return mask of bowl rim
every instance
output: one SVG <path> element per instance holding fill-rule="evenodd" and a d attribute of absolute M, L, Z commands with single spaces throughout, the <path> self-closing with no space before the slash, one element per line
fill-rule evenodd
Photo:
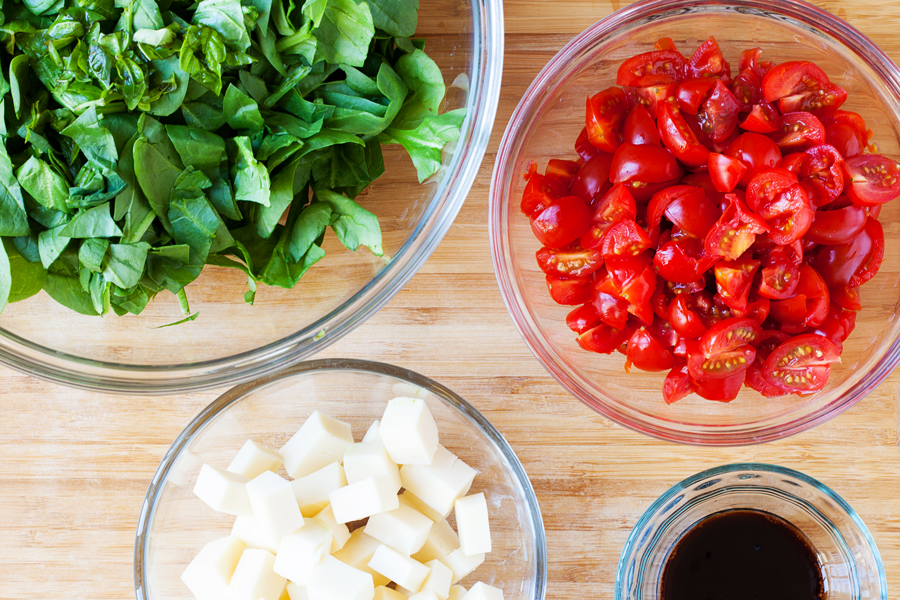
<path fill-rule="evenodd" d="M 616 569 L 614 598 L 618 600 L 622 598 L 621 586 L 625 578 L 625 561 L 630 551 L 638 542 L 645 528 L 655 515 L 686 489 L 692 488 L 705 480 L 723 475 L 739 472 L 764 473 L 792 478 L 815 488 L 823 493 L 839 507 L 850 519 L 865 540 L 871 551 L 877 565 L 882 593 L 880 600 L 887 600 L 887 590 L 886 575 L 882 558 L 870 530 L 852 507 L 832 489 L 818 480 L 797 470 L 768 463 L 743 462 L 723 465 L 705 470 L 690 476 L 675 484 L 662 494 L 645 510 L 632 529 L 623 547 Z"/>
<path fill-rule="evenodd" d="M 489 233 L 493 267 L 509 315 L 529 349 L 548 373 L 571 394 L 591 409 L 616 423 L 637 432 L 667 441 L 702 446 L 742 446 L 777 440 L 807 430 L 832 418 L 853 406 L 883 381 L 900 362 L 900 333 L 888 344 L 869 372 L 865 374 L 842 395 L 815 411 L 785 423 L 744 426 L 693 425 L 683 429 L 657 418 L 649 417 L 640 411 L 614 406 L 581 377 L 575 378 L 568 373 L 565 362 L 539 332 L 530 311 L 517 299 L 520 284 L 510 275 L 515 271 L 509 253 L 510 245 L 503 220 L 504 208 L 501 204 L 505 192 L 503 185 L 512 166 L 508 160 L 524 130 L 524 123 L 541 99 L 541 90 L 578 55 L 599 39 L 616 35 L 617 30 L 638 20 L 658 19 L 660 15 L 695 13 L 709 10 L 738 12 L 752 10 L 758 15 L 782 20 L 786 17 L 811 28 L 810 21 L 815 21 L 815 28 L 833 38 L 874 71 L 896 103 L 900 105 L 900 68 L 866 36 L 841 19 L 803 0 L 734 0 L 724 3 L 720 0 L 640 0 L 609 15 L 578 34 L 556 53 L 532 81 L 510 117 L 498 150 L 489 190 Z"/>
<path fill-rule="evenodd" d="M 199 412 L 177 436 L 164 455 L 150 482 L 142 503 L 136 528 L 133 564 L 134 589 L 137 600 L 151 600 L 146 585 L 149 562 L 145 558 L 150 538 L 148 532 L 155 516 L 157 501 L 171 469 L 177 460 L 195 438 L 213 419 L 252 392 L 271 384 L 323 371 L 344 371 L 386 376 L 415 385 L 428 391 L 460 412 L 494 444 L 514 482 L 521 487 L 534 532 L 535 597 L 530 600 L 545 600 L 548 567 L 545 530 L 539 502 L 525 470 L 517 456 L 503 435 L 480 411 L 456 393 L 438 382 L 411 370 L 385 363 L 357 359 L 329 358 L 302 362 L 276 373 L 229 389 Z"/>
<path fill-rule="evenodd" d="M 489 142 L 499 102 L 504 50 L 504 24 L 502 0 L 472 0 L 472 63 L 468 74 L 472 83 L 466 105 L 467 112 L 457 149 L 437 187 L 434 197 L 403 245 L 388 264 L 351 297 L 313 323 L 283 338 L 256 348 L 225 357 L 193 362 L 151 365 L 129 364 L 92 359 L 48 348 L 0 328 L 0 364 L 49 381 L 78 388 L 107 392 L 153 395 L 218 388 L 269 374 L 313 355 L 339 339 L 367 320 L 405 286 L 436 248 L 458 215 L 479 170 Z"/>

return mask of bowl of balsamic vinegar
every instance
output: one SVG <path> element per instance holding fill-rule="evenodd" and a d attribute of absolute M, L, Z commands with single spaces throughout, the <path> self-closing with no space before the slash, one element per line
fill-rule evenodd
<path fill-rule="evenodd" d="M 758 598 L 769 600 L 888 600 L 885 575 L 880 555 L 870 533 L 853 509 L 828 487 L 799 472 L 766 464 L 735 464 L 708 470 L 686 479 L 666 492 L 645 512 L 629 536 L 617 567 L 615 600 L 747 600 Z"/>

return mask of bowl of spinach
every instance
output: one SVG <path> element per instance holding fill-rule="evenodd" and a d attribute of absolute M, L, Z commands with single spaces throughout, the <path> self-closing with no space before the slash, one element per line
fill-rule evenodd
<path fill-rule="evenodd" d="M 365 321 L 408 281 L 443 237 L 462 205 L 483 157 L 497 107 L 502 59 L 502 7 L 499 0 L 123 0 L 5 0 L 0 11 L 0 363 L 67 385 L 129 393 L 163 393 L 226 385 L 256 377 L 310 356 Z"/>

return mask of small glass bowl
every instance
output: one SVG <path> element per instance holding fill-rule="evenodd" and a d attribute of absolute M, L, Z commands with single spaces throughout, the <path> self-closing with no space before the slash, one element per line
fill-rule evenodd
<path fill-rule="evenodd" d="M 479 568 L 459 583 L 467 587 L 478 580 L 502 589 L 506 600 L 543 600 L 546 586 L 547 563 L 544 530 L 538 500 L 518 458 L 500 433 L 470 404 L 443 386 L 419 374 L 390 365 L 357 360 L 329 359 L 301 363 L 280 373 L 233 388 L 211 403 L 182 431 L 164 457 L 148 489 L 140 514 L 135 544 L 134 573 L 137 600 L 194 600 L 179 576 L 206 542 L 229 535 L 235 517 L 214 512 L 191 491 L 202 463 L 225 467 L 248 438 L 275 450 L 281 447 L 315 409 L 352 425 L 357 442 L 373 421 L 380 418 L 389 399 L 399 396 L 424 398 L 437 423 L 442 444 L 478 471 L 471 493 L 484 492 L 487 497 L 493 548 Z"/>
<path fill-rule="evenodd" d="M 615 84 L 617 69 L 625 58 L 650 50 L 660 37 L 672 37 L 677 47 L 689 54 L 712 34 L 733 66 L 742 50 L 760 46 L 763 61 L 812 60 L 849 93 L 844 109 L 860 113 L 874 132 L 873 140 L 885 155 L 900 160 L 900 70 L 873 42 L 844 22 L 808 3 L 790 0 L 651 0 L 636 3 L 607 17 L 574 38 L 543 69 L 525 93 L 510 120 L 499 149 L 491 184 L 490 231 L 494 267 L 505 303 L 517 328 L 539 361 L 569 391 L 596 412 L 634 430 L 671 441 L 707 445 L 742 445 L 776 440 L 820 424 L 854 405 L 876 387 L 900 362 L 900 199 L 883 206 L 880 219 L 884 226 L 887 249 L 881 269 L 875 278 L 860 288 L 863 308 L 857 315 L 855 330 L 844 344 L 841 365 L 833 365 L 828 385 L 817 394 L 766 399 L 746 387 L 732 403 L 722 404 L 691 395 L 670 406 L 663 403 L 661 391 L 665 373 L 623 372 L 624 357 L 616 352 L 609 356 L 583 351 L 566 325 L 566 315 L 575 307 L 555 305 L 548 293 L 544 275 L 537 265 L 534 253 L 541 247 L 520 207 L 528 161 L 535 161 L 541 171 L 552 158 L 575 158 L 574 142 L 584 125 L 584 98 Z"/>
<path fill-rule="evenodd" d="M 880 555 L 868 529 L 852 508 L 833 491 L 816 480 L 794 470 L 766 464 L 745 463 L 722 466 L 699 473 L 673 486 L 647 509 L 631 532 L 621 555 L 616 574 L 614 600 L 658 600 L 664 565 L 669 553 L 684 533 L 705 517 L 727 510 L 750 509 L 767 512 L 791 523 L 805 536 L 816 552 L 822 571 L 826 594 L 822 600 L 887 600 L 886 578 Z"/>

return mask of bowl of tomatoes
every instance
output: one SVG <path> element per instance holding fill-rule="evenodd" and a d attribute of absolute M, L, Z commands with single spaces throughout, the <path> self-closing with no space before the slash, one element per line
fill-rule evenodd
<path fill-rule="evenodd" d="M 618 11 L 575 37 L 539 73 L 512 115 L 499 150 L 491 186 L 490 227 L 493 262 L 505 303 L 523 338 L 548 372 L 586 405 L 622 425 L 666 440 L 703 445 L 740 445 L 770 441 L 808 429 L 846 410 L 875 388 L 900 362 L 900 244 L 897 239 L 900 187 L 900 70 L 872 41 L 841 20 L 809 4 L 793 1 L 647 0 Z"/>

